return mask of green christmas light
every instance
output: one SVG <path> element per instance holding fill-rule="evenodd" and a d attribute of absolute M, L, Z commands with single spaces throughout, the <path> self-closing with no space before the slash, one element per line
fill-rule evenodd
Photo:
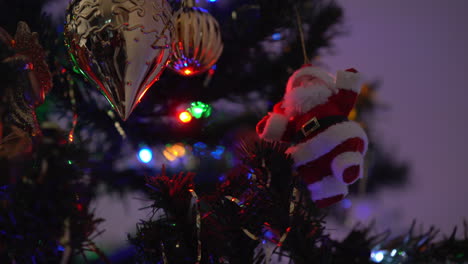
<path fill-rule="evenodd" d="M 198 101 L 194 102 L 192 102 L 190 107 L 187 110 L 194 118 L 199 119 L 203 117 L 204 118 L 206 118 L 210 116 L 212 111 L 212 107 L 208 104 Z"/>

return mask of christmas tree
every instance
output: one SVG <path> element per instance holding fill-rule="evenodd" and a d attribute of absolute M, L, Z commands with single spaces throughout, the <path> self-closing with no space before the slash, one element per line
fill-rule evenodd
<path fill-rule="evenodd" d="M 364 175 L 362 181 L 350 186 L 351 192 L 367 193 L 384 187 L 389 183 L 402 184 L 406 177 L 407 165 L 394 162 L 371 136 L 371 116 L 377 106 L 373 95 L 378 84 L 370 83 L 359 86 L 352 80 L 358 73 L 354 68 L 339 72 L 335 80 L 316 66 L 323 66 L 318 57 L 332 45 L 332 39 L 342 33 L 343 11 L 335 2 L 322 0 L 280 1 L 273 0 L 203 1 L 153 0 L 101 1 L 73 0 L 66 9 L 61 1 L 35 1 L 19 0 L 8 4 L 0 17 L 0 64 L 2 75 L 0 79 L 0 184 L 0 258 L 2 263 L 191 263 L 459 263 L 467 261 L 468 238 L 457 239 L 455 234 L 441 241 L 435 241 L 436 229 L 417 233 L 412 225 L 406 235 L 391 238 L 389 233 L 373 235 L 372 227 L 354 228 L 344 240 L 333 240 L 325 230 L 327 207 L 343 199 L 349 185 Z M 141 191 L 151 200 L 150 216 L 136 223 L 137 233 L 129 235 L 129 254 L 105 254 L 93 240 L 103 231 L 92 205 L 102 187 L 108 192 Z M 300 163 L 297 148 L 331 129 L 347 137 L 314 161 L 308 156 Z M 332 116 L 329 107 L 310 117 L 302 108 L 308 94 L 292 94 L 307 86 L 331 88 L 317 106 L 340 103 Z M 349 159 L 359 159 L 346 169 L 333 161 L 344 153 L 356 153 Z M 341 176 L 345 184 L 335 182 L 330 190 L 324 167 Z M 349 129 L 361 133 L 348 135 Z"/>

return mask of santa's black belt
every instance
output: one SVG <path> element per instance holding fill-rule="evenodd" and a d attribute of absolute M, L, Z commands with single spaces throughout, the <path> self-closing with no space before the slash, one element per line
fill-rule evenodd
<path fill-rule="evenodd" d="M 299 143 L 311 134 L 314 133 L 322 131 L 333 125 L 346 121 L 349 119 L 345 116 L 329 116 L 322 118 L 318 119 L 315 117 L 312 118 L 303 125 L 302 126 L 300 130 L 293 136 L 292 140 L 295 144 Z"/>

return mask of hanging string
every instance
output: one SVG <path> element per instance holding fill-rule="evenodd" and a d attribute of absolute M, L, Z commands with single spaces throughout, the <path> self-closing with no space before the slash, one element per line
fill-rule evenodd
<path fill-rule="evenodd" d="M 294 5 L 296 16 L 296 20 L 300 38 L 301 42 L 302 49 L 303 53 L 304 60 L 304 64 L 308 64 L 309 63 L 309 59 L 307 54 L 305 42 L 304 34 L 302 26 L 302 21 L 297 5 L 298 4 Z"/>

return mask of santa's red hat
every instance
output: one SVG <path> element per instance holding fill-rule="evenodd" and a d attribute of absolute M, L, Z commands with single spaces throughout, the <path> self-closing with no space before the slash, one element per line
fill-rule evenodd
<path fill-rule="evenodd" d="M 317 67 L 311 66 L 313 65 L 308 64 L 295 71 L 290 77 L 287 84 L 286 89 L 286 93 L 294 89 L 294 82 L 301 77 L 306 76 L 312 76 L 317 78 L 318 79 L 323 81 L 327 86 L 331 88 L 335 86 L 335 80 L 334 76 L 333 76 L 327 72 Z"/>
<path fill-rule="evenodd" d="M 356 97 L 360 89 L 359 82 L 360 76 L 355 69 L 349 69 L 345 71 L 338 71 L 336 80 L 331 74 L 317 67 L 311 66 L 304 66 L 296 71 L 289 79 L 287 84 L 286 91 L 284 98 L 283 106 L 286 110 L 285 112 L 287 116 L 296 116 L 307 112 L 316 106 L 327 103 L 330 97 L 337 93 L 339 89 L 351 92 L 350 96 Z M 340 114 L 345 116 L 349 115 L 350 108 Z M 299 80 L 306 78 L 310 81 L 302 82 Z"/>

